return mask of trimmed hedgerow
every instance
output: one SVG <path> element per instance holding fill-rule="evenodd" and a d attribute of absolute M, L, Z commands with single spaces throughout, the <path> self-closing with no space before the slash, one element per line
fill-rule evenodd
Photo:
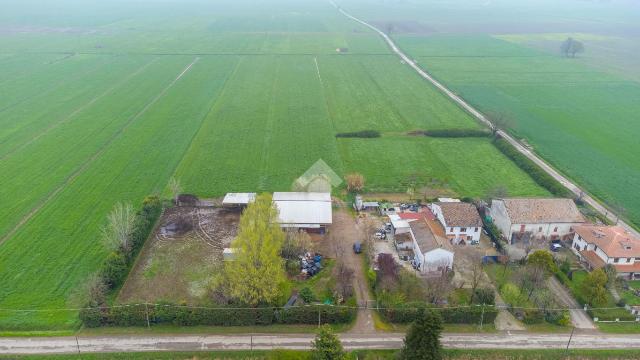
<path fill-rule="evenodd" d="M 455 324 L 478 324 L 482 321 L 485 323 L 493 323 L 499 311 L 495 308 L 490 306 L 484 306 L 484 315 L 482 306 L 475 306 L 458 308 L 436 307 L 431 306 L 423 302 L 413 302 L 392 308 L 382 309 L 379 310 L 380 314 L 388 321 L 392 323 L 411 323 L 416 319 L 419 309 L 424 308 L 431 308 L 440 313 L 444 323 Z"/>
<path fill-rule="evenodd" d="M 475 137 L 487 137 L 491 136 L 491 132 L 487 130 L 479 129 L 435 129 L 433 130 L 426 130 L 422 132 L 425 136 L 431 137 L 444 138 L 452 138 Z"/>
<path fill-rule="evenodd" d="M 209 308 L 165 303 L 157 304 L 137 304 L 108 307 L 95 307 L 83 309 L 80 313 L 80 318 L 86 327 L 112 326 L 119 327 L 144 326 L 158 324 L 167 324 L 185 326 L 205 325 L 210 326 L 246 326 L 280 324 L 318 324 L 318 321 L 325 324 L 333 324 L 348 323 L 355 319 L 356 309 L 349 307 L 341 307 L 322 305 L 292 307 L 285 309 L 268 307 L 246 308 L 224 307 Z"/>
<path fill-rule="evenodd" d="M 543 187 L 551 193 L 560 197 L 572 197 L 573 193 L 566 188 L 527 157 L 521 153 L 505 140 L 502 138 L 496 138 L 493 142 L 497 149 L 514 162 L 517 166 L 530 175 L 533 180 L 539 185 Z"/>
<path fill-rule="evenodd" d="M 363 130 L 361 131 L 351 132 L 337 133 L 336 136 L 338 138 L 377 138 L 381 136 L 380 132 L 375 130 Z"/>

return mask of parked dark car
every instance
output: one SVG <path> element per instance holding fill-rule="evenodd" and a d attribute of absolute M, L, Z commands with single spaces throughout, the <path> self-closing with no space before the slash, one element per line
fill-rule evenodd
<path fill-rule="evenodd" d="M 353 249 L 354 253 L 358 254 L 361 253 L 361 244 L 359 242 L 355 242 L 353 245 Z"/>

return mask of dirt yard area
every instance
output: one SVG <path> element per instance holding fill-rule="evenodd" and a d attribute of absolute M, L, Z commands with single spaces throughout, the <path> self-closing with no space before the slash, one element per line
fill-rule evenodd
<path fill-rule="evenodd" d="M 208 283 L 211 273 L 216 270 L 222 259 L 222 250 L 229 245 L 236 235 L 241 211 L 207 207 L 175 207 L 166 210 L 154 235 L 147 243 L 118 297 L 119 302 L 152 301 L 165 300 L 179 302 L 196 303 L 206 296 Z"/>

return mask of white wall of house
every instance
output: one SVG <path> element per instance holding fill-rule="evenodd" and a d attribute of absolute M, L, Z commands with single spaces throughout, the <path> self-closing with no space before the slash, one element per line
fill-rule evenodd
<path fill-rule="evenodd" d="M 497 200 L 493 200 L 491 204 L 490 215 L 494 223 L 498 229 L 502 232 L 503 236 L 509 240 L 511 239 L 511 221 L 508 215 L 504 202 Z"/>
<path fill-rule="evenodd" d="M 549 238 L 554 237 L 561 238 L 570 234 L 573 233 L 573 229 L 581 223 L 545 223 L 543 224 L 512 224 L 508 233 L 510 239 L 512 234 L 523 232 L 530 232 L 535 237 L 539 238 L 544 237 Z"/>
<path fill-rule="evenodd" d="M 420 264 L 420 269 L 423 273 L 439 271 L 439 267 L 445 266 L 450 269 L 451 269 L 453 265 L 454 253 L 444 249 L 440 248 L 425 252 L 422 251 L 413 237 L 413 244 L 414 260 Z"/>
<path fill-rule="evenodd" d="M 608 264 L 627 265 L 633 265 L 636 261 L 640 262 L 640 261 L 633 257 L 617 257 L 619 258 L 610 257 L 599 247 L 592 243 L 589 243 L 578 234 L 575 234 L 572 243 L 572 249 L 576 254 L 580 251 L 589 250 L 594 251 L 604 262 Z"/>
<path fill-rule="evenodd" d="M 445 229 L 445 235 L 450 239 L 454 239 L 459 240 L 472 241 L 476 242 L 480 240 L 481 228 L 479 227 L 452 227 L 447 225 L 445 218 L 440 206 L 437 204 L 432 204 L 431 209 L 434 214 L 439 221 Z"/>
<path fill-rule="evenodd" d="M 457 240 L 461 239 L 467 241 L 472 241 L 476 242 L 480 240 L 481 228 L 479 227 L 446 227 L 446 234 L 448 238 L 453 238 Z"/>
<path fill-rule="evenodd" d="M 422 263 L 421 270 L 423 272 L 430 272 L 441 271 L 441 268 L 445 266 L 449 269 L 451 269 L 453 265 L 454 254 L 447 250 L 440 248 L 429 251 L 423 254 L 424 262 Z"/>

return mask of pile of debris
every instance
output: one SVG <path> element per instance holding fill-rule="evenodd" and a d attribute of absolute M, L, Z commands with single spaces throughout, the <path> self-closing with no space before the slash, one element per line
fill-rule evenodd
<path fill-rule="evenodd" d="M 319 272 L 322 268 L 321 262 L 323 257 L 318 253 L 312 254 L 308 252 L 304 256 L 300 256 L 301 271 L 301 275 L 308 278 L 313 276 Z"/>

